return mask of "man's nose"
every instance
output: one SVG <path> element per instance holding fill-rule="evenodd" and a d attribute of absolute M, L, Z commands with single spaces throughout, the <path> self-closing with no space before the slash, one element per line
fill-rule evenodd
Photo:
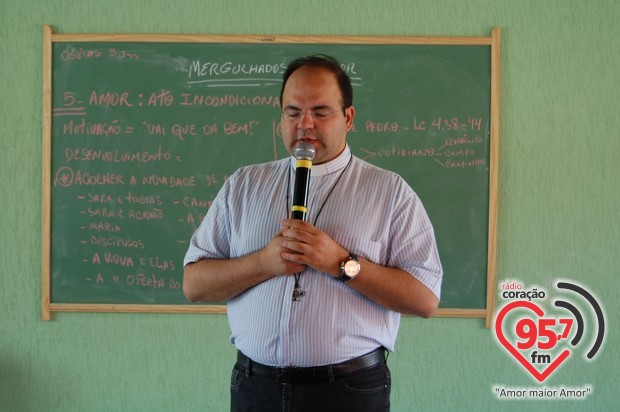
<path fill-rule="evenodd" d="M 314 124 L 314 120 L 311 114 L 311 112 L 302 112 L 300 118 L 298 122 L 298 128 L 305 129 L 313 128 Z"/>

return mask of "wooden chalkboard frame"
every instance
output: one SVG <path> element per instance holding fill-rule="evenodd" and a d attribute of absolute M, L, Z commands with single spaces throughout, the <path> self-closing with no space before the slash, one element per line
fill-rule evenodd
<path fill-rule="evenodd" d="M 51 26 L 46 25 L 44 29 L 43 62 L 43 132 L 42 151 L 43 155 L 42 172 L 42 278 L 41 295 L 42 319 L 50 320 L 53 312 L 146 312 L 169 313 L 226 313 L 226 305 L 172 305 L 51 303 L 51 247 L 52 143 L 52 76 L 53 42 L 168 42 L 281 44 L 297 43 L 318 44 L 324 43 L 339 44 L 377 44 L 396 45 L 403 44 L 436 45 L 490 45 L 491 57 L 490 145 L 487 273 L 486 286 L 486 309 L 439 309 L 436 316 L 451 317 L 472 317 L 485 318 L 487 328 L 491 325 L 495 302 L 496 274 L 496 251 L 498 204 L 500 69 L 500 29 L 494 26 L 489 37 L 473 37 L 439 36 L 427 37 L 392 36 L 308 36 L 280 35 L 275 36 L 255 35 L 196 35 L 174 34 L 55 34 Z"/>

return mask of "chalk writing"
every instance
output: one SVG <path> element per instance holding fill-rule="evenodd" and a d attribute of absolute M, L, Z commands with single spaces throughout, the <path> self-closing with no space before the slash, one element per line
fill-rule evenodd
<path fill-rule="evenodd" d="M 121 163 L 142 163 L 161 162 L 173 160 L 172 154 L 168 151 L 164 151 L 160 144 L 153 151 L 145 150 L 140 151 L 130 150 L 122 151 L 118 149 L 109 150 L 101 149 L 93 149 L 86 147 L 69 147 L 65 149 L 65 162 L 98 162 Z"/>

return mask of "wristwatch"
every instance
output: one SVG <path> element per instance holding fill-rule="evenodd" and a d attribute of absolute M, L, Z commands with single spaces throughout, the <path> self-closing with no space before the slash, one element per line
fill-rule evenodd
<path fill-rule="evenodd" d="M 355 278 L 359 273 L 361 269 L 360 263 L 356 255 L 349 253 L 349 257 L 345 260 L 340 263 L 340 275 L 338 279 L 344 282 L 348 281 Z"/>

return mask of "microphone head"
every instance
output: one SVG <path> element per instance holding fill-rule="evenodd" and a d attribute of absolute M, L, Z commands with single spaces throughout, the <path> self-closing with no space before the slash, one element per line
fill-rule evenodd
<path fill-rule="evenodd" d="M 315 156 L 315 150 L 314 146 L 310 143 L 303 141 L 299 141 L 296 145 L 294 151 L 294 157 L 298 160 L 307 160 L 312 161 Z"/>

